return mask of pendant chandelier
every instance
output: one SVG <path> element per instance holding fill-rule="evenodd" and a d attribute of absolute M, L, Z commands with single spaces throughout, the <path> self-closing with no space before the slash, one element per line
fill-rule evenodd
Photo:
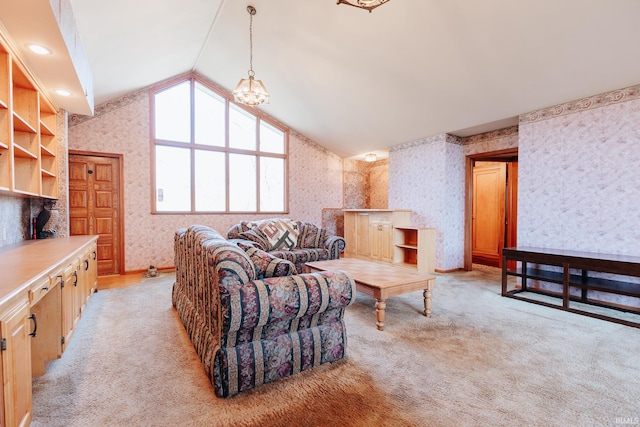
<path fill-rule="evenodd" d="M 241 79 L 233 91 L 234 99 L 236 102 L 251 106 L 256 106 L 264 103 L 268 103 L 270 95 L 261 80 L 255 80 L 252 62 L 253 56 L 252 27 L 253 16 L 256 14 L 256 9 L 252 6 L 247 6 L 247 10 L 250 15 L 249 36 L 250 34 L 250 65 L 248 73 L 249 79 Z"/>
<path fill-rule="evenodd" d="M 344 4 L 355 7 L 367 10 L 370 12 L 374 9 L 386 3 L 391 0 L 338 0 L 336 4 Z"/>

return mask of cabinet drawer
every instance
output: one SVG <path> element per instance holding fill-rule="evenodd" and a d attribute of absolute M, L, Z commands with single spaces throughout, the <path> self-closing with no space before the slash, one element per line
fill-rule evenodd
<path fill-rule="evenodd" d="M 30 288 L 28 292 L 28 296 L 31 307 L 32 306 L 38 303 L 49 291 L 53 287 L 50 278 L 46 278 L 39 281 L 34 284 Z"/>
<path fill-rule="evenodd" d="M 51 288 L 57 284 L 61 285 L 61 289 L 66 285 L 73 285 L 74 281 L 77 281 L 77 259 L 74 259 L 72 263 L 66 265 L 55 272 L 49 276 Z"/>

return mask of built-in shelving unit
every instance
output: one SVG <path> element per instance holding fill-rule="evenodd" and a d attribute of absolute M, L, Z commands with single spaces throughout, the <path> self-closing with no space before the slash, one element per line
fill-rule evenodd
<path fill-rule="evenodd" d="M 58 168 L 56 155 L 57 151 L 57 114 L 55 108 L 49 104 L 41 95 L 40 100 L 40 147 L 41 169 L 41 192 L 44 197 L 58 198 L 58 178 L 57 176 Z"/>
<path fill-rule="evenodd" d="M 18 195 L 51 198 L 58 198 L 57 126 L 57 111 L 35 82 L 30 73 L 13 53 L 4 39 L 0 36 L 0 191 L 7 192 Z"/>
<path fill-rule="evenodd" d="M 11 142 L 10 135 L 9 90 L 10 74 L 9 75 L 10 65 L 10 58 L 8 53 L 0 43 L 0 190 L 8 191 L 11 187 L 11 161 L 10 146 Z"/>
<path fill-rule="evenodd" d="M 409 226 L 399 226 L 394 228 L 394 258 L 398 264 L 408 267 L 416 268 L 420 272 L 433 272 L 435 269 L 435 242 L 436 232 L 435 228 L 421 228 Z"/>

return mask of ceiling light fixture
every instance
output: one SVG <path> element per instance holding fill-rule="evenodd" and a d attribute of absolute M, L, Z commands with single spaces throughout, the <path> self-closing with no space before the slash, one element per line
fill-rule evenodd
<path fill-rule="evenodd" d="M 337 3 L 338 5 L 343 4 L 367 10 L 370 12 L 374 9 L 386 3 L 391 0 L 338 0 Z"/>
<path fill-rule="evenodd" d="M 249 36 L 250 34 L 250 65 L 248 73 L 249 79 L 241 79 L 234 89 L 233 93 L 235 101 L 247 105 L 254 106 L 259 105 L 264 103 L 268 103 L 270 95 L 261 81 L 254 79 L 255 72 L 254 74 L 252 63 L 253 56 L 252 25 L 253 17 L 256 13 L 256 9 L 252 6 L 247 6 L 247 10 L 250 15 Z"/>
<path fill-rule="evenodd" d="M 66 97 L 68 97 L 72 95 L 72 93 L 66 90 L 62 89 L 56 89 L 55 91 L 58 95 Z"/>
<path fill-rule="evenodd" d="M 365 155 L 364 158 L 366 162 L 375 162 L 377 159 L 377 155 L 374 153 L 369 153 Z"/>
<path fill-rule="evenodd" d="M 29 44 L 28 47 L 32 52 L 37 54 L 40 55 L 48 55 L 53 54 L 51 50 L 41 45 L 35 44 Z"/>

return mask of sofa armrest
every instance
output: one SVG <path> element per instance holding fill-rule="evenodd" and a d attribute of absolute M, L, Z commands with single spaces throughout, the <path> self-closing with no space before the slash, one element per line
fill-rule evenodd
<path fill-rule="evenodd" d="M 339 259 L 342 252 L 344 252 L 346 246 L 346 242 L 344 238 L 339 236 L 329 236 L 326 241 L 325 246 L 329 251 L 330 255 L 330 259 Z"/>
<path fill-rule="evenodd" d="M 237 332 L 242 329 L 250 329 L 276 322 L 287 323 L 304 316 L 319 314 L 331 309 L 343 309 L 349 305 L 355 300 L 356 292 L 355 282 L 348 273 L 341 271 L 324 271 L 320 272 L 278 277 L 267 278 L 263 280 L 256 280 L 240 286 L 235 285 L 221 290 L 222 313 L 223 319 L 223 333 Z"/>

